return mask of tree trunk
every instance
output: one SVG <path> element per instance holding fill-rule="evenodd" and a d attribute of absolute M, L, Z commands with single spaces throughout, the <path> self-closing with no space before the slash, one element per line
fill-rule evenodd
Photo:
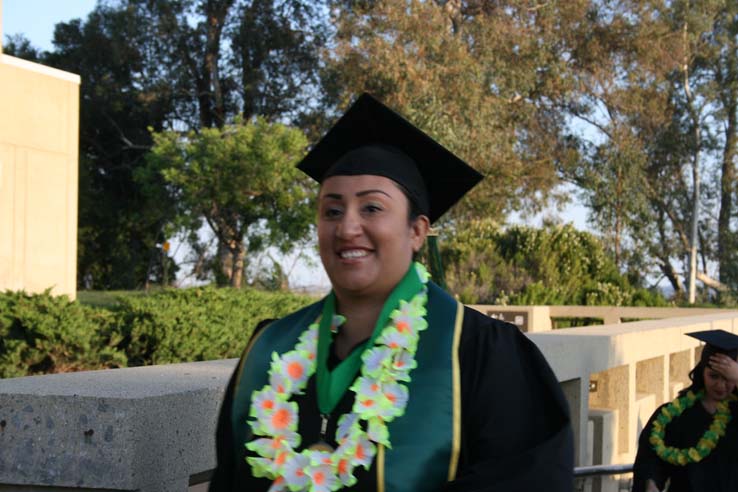
<path fill-rule="evenodd" d="M 699 116 L 694 107 L 694 100 L 689 81 L 690 74 L 689 70 L 690 56 L 688 34 L 688 25 L 686 20 L 683 25 L 683 43 L 684 55 L 682 67 L 683 77 L 683 87 L 686 98 L 688 111 L 694 127 L 694 145 L 692 167 L 693 188 L 692 193 L 692 212 L 689 257 L 688 302 L 694 304 L 696 297 L 697 249 L 698 241 L 699 202 L 700 190 L 699 168 L 700 158 L 700 125 Z"/>
<path fill-rule="evenodd" d="M 202 73 L 203 79 L 208 80 L 211 87 L 208 87 L 210 99 L 208 106 L 210 111 L 209 124 L 222 128 L 225 122 L 225 104 L 220 79 L 218 61 L 220 57 L 220 51 L 223 29 L 226 17 L 235 0 L 218 1 L 214 0 L 207 0 L 205 17 L 207 18 L 205 51 L 203 61 Z"/>
<path fill-rule="evenodd" d="M 231 254 L 233 259 L 231 280 L 230 285 L 235 288 L 241 288 L 242 285 L 245 255 L 246 252 L 242 241 L 236 241 L 231 250 Z"/>
<path fill-rule="evenodd" d="M 732 279 L 727 278 L 734 255 L 733 246 L 733 235 L 730 230 L 730 221 L 732 214 L 732 204 L 736 175 L 734 162 L 736 155 L 736 111 L 738 104 L 738 87 L 736 83 L 738 76 L 738 68 L 736 67 L 735 42 L 730 43 L 731 53 L 727 55 L 726 77 L 729 89 L 725 92 L 723 104 L 726 112 L 725 143 L 722 159 L 720 198 L 720 207 L 718 221 L 718 250 L 719 280 L 723 283 L 729 283 Z"/>
<path fill-rule="evenodd" d="M 617 173 L 616 193 L 615 222 L 615 234 L 614 241 L 615 263 L 618 270 L 620 269 L 621 251 L 622 208 L 623 191 L 622 176 L 622 168 L 618 162 Z"/>
<path fill-rule="evenodd" d="M 729 291 L 729 287 L 726 285 L 716 280 L 701 272 L 697 272 L 697 278 L 707 287 L 713 289 L 719 292 L 725 292 Z"/>
<path fill-rule="evenodd" d="M 673 266 L 668 259 L 664 259 L 662 258 L 659 266 L 662 272 L 670 283 L 675 292 L 675 296 L 679 297 L 683 294 L 684 290 L 683 284 L 679 275 L 675 270 Z"/>
<path fill-rule="evenodd" d="M 217 285 L 222 286 L 230 285 L 233 275 L 233 267 L 234 263 L 231 251 L 227 244 L 227 242 L 219 238 L 217 249 L 218 267 L 216 271 L 216 281 Z"/>

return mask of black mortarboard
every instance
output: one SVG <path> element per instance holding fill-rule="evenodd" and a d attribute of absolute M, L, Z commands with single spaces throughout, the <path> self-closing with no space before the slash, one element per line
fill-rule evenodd
<path fill-rule="evenodd" d="M 733 334 L 724 330 L 719 329 L 715 330 L 710 330 L 688 333 L 687 335 L 707 343 L 702 353 L 701 360 L 707 363 L 709 356 L 717 353 L 723 353 L 735 360 L 738 356 L 738 335 Z"/>
<path fill-rule="evenodd" d="M 318 143 L 314 146 L 297 167 L 319 183 L 330 176 L 371 174 L 387 177 L 402 185 L 432 224 L 484 177 L 452 153 L 398 114 L 384 105 L 368 94 L 364 92 Z"/>

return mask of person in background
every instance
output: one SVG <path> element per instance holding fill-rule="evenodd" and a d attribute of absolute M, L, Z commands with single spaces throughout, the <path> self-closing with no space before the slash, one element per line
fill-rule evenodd
<path fill-rule="evenodd" d="M 738 492 L 738 424 L 734 421 L 738 413 L 738 394 L 735 389 L 738 382 L 738 336 L 723 330 L 709 330 L 686 334 L 706 343 L 699 362 L 689 374 L 692 384 L 680 393 L 675 400 L 659 407 L 651 417 L 641 433 L 634 468 L 633 492 L 656 492 L 666 490 L 667 484 L 669 492 Z"/>
<path fill-rule="evenodd" d="M 446 491 L 572 491 L 573 440 L 567 405 L 556 379 L 537 347 L 515 327 L 465 307 L 431 281 L 427 270 L 413 259 L 423 245 L 430 226 L 482 178 L 475 170 L 370 95 L 363 94 L 297 166 L 319 183 L 317 229 L 320 257 L 333 289 L 324 299 L 263 328 L 253 335 L 226 390 L 217 430 L 217 465 L 210 487 L 211 492 L 242 491 L 376 491 L 399 492 Z"/>

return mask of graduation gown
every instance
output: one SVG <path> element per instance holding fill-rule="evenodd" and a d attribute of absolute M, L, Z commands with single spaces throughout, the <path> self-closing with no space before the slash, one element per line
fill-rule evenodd
<path fill-rule="evenodd" d="M 434 491 L 454 492 L 491 491 L 518 492 L 533 491 L 571 492 L 573 488 L 573 440 L 567 404 L 556 378 L 538 348 L 514 326 L 488 317 L 465 306 L 459 349 L 461 396 L 461 446 L 457 473 L 454 480 L 438 484 Z M 231 412 L 235 382 L 235 373 L 224 396 L 216 434 L 217 467 L 211 480 L 210 492 L 244 491 L 253 492 L 267 491 L 270 485 L 268 480 L 252 477 L 250 468 L 243 456 L 234 456 L 234 448 Z M 314 374 L 308 382 L 305 393 L 294 398 L 300 409 L 298 430 L 305 443 L 317 442 L 319 436 L 320 418 Z M 355 470 L 357 485 L 342 490 L 354 492 L 377 491 L 375 461 L 368 471 L 360 467 Z M 348 391 L 338 404 L 328 425 L 328 436 L 334 435 L 338 416 L 351 411 L 354 393 Z M 431 427 L 423 432 L 434 432 Z"/>
<path fill-rule="evenodd" d="M 738 402 L 732 402 L 730 406 L 732 417 L 724 435 L 710 454 L 700 462 L 681 466 L 672 465 L 660 459 L 649 442 L 653 422 L 659 414 L 663 405 L 656 410 L 641 433 L 634 468 L 633 492 L 642 492 L 646 490 L 646 481 L 651 478 L 660 490 L 664 489 L 667 479 L 670 479 L 669 492 L 738 492 L 738 422 Z M 706 411 L 700 402 L 696 402 L 692 407 L 686 410 L 666 427 L 665 436 L 665 444 L 679 448 L 688 448 L 695 445 L 712 423 L 714 417 Z"/>

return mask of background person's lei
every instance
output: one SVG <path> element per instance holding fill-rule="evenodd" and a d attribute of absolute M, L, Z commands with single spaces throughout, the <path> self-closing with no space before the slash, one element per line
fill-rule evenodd
<path fill-rule="evenodd" d="M 316 371 L 317 348 L 319 320 L 312 324 L 301 335 L 294 349 L 280 356 L 273 352 L 269 374 L 269 384 L 252 394 L 249 424 L 254 435 L 263 436 L 245 445 L 260 457 L 247 457 L 254 476 L 273 480 L 269 492 L 290 491 L 328 492 L 351 486 L 357 483 L 352 471 L 359 466 L 369 469 L 376 453 L 376 443 L 391 447 L 387 423 L 404 414 L 408 399 L 407 383 L 411 381 L 410 373 L 417 365 L 415 358 L 420 331 L 427 329 L 426 312 L 428 272 L 420 263 L 413 263 L 423 287 L 409 302 L 401 300 L 398 308 L 392 311 L 387 325 L 375 341 L 375 345 L 364 352 L 360 375 L 349 389 L 356 394 L 352 412 L 340 417 L 335 437 L 339 447 L 332 452 L 310 449 L 296 452 L 302 438 L 297 432 L 299 411 L 297 403 L 290 401 L 291 396 L 302 393 L 309 379 Z"/>
<path fill-rule="evenodd" d="M 697 463 L 710 454 L 726 431 L 727 426 L 732 417 L 728 403 L 737 399 L 734 393 L 717 404 L 713 422 L 694 447 L 686 448 L 677 448 L 665 445 L 664 440 L 666 427 L 674 418 L 679 416 L 687 409 L 703 398 L 705 392 L 701 391 L 695 395 L 692 391 L 688 391 L 684 396 L 677 398 L 664 407 L 653 423 L 649 441 L 657 455 L 663 460 L 673 465 L 684 466 L 691 463 Z"/>

